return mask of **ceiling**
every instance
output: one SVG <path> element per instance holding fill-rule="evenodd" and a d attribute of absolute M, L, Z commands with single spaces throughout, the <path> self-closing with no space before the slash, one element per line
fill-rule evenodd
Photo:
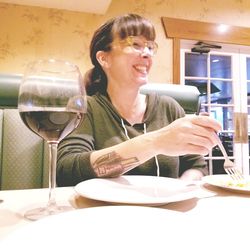
<path fill-rule="evenodd" d="M 7 3 L 23 5 L 34 6 L 48 8 L 62 9 L 66 10 L 83 12 L 99 14 L 105 14 L 112 0 L 0 0 L 1 3 Z"/>

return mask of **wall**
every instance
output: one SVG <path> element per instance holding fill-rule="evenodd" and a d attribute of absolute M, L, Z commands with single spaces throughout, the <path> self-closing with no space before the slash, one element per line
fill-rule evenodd
<path fill-rule="evenodd" d="M 113 0 L 108 10 L 105 15 L 99 15 L 76 12 L 15 5 L 0 3 L 0 73 L 23 73 L 26 65 L 30 61 L 41 58 L 53 57 L 62 58 L 77 64 L 83 73 L 92 66 L 88 58 L 88 47 L 93 31 L 102 23 L 109 18 L 127 12 L 132 12 L 140 14 L 152 20 L 155 25 L 157 33 L 157 41 L 159 45 L 159 51 L 155 58 L 155 62 L 150 75 L 150 81 L 157 82 L 172 82 L 172 41 L 166 38 L 161 21 L 162 16 L 179 18 L 202 21 L 223 23 L 231 25 L 250 27 L 250 0 L 244 0 L 168 0 Z"/>

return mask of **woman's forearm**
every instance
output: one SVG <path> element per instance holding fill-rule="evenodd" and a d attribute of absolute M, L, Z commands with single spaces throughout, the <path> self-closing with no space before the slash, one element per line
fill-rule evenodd
<path fill-rule="evenodd" d="M 206 155 L 216 144 L 215 132 L 221 128 L 219 123 L 208 117 L 202 116 L 195 116 L 191 117 L 184 117 L 176 120 L 169 125 L 161 129 L 135 137 L 127 141 L 108 148 L 93 152 L 90 158 L 91 164 L 95 172 L 98 177 L 111 177 L 118 176 L 130 170 L 159 154 L 171 156 L 178 156 L 188 154 L 195 154 Z"/>
<path fill-rule="evenodd" d="M 91 163 L 95 172 L 98 177 L 113 177 L 121 175 L 125 173 L 143 163 L 154 156 L 158 154 L 157 149 L 154 145 L 154 141 L 157 134 L 154 132 L 150 132 L 150 133 L 136 137 L 130 140 L 108 148 L 101 150 L 93 152 L 90 157 Z"/>

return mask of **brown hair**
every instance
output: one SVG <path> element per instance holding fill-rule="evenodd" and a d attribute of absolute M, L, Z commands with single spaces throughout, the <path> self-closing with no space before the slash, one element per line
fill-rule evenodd
<path fill-rule="evenodd" d="M 102 93 L 106 92 L 107 84 L 107 78 L 105 73 L 96 58 L 96 53 L 99 51 L 111 51 L 111 45 L 113 41 L 115 36 L 124 39 L 129 36 L 144 36 L 148 40 L 155 40 L 155 30 L 153 24 L 148 20 L 136 14 L 126 14 L 121 16 L 116 17 L 109 20 L 104 24 L 96 30 L 92 38 L 90 46 L 90 58 L 92 63 L 94 67 L 86 72 L 84 80 L 85 85 L 86 89 L 88 95 L 92 95 L 98 92 Z"/>

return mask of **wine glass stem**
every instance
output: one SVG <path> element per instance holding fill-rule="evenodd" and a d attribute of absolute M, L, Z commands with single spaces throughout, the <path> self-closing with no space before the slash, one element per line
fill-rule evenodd
<path fill-rule="evenodd" d="M 57 151 L 58 143 L 48 143 L 49 145 L 49 194 L 48 209 L 55 207 L 56 207 L 56 197 L 55 193 L 56 181 L 56 174 L 57 156 Z"/>

